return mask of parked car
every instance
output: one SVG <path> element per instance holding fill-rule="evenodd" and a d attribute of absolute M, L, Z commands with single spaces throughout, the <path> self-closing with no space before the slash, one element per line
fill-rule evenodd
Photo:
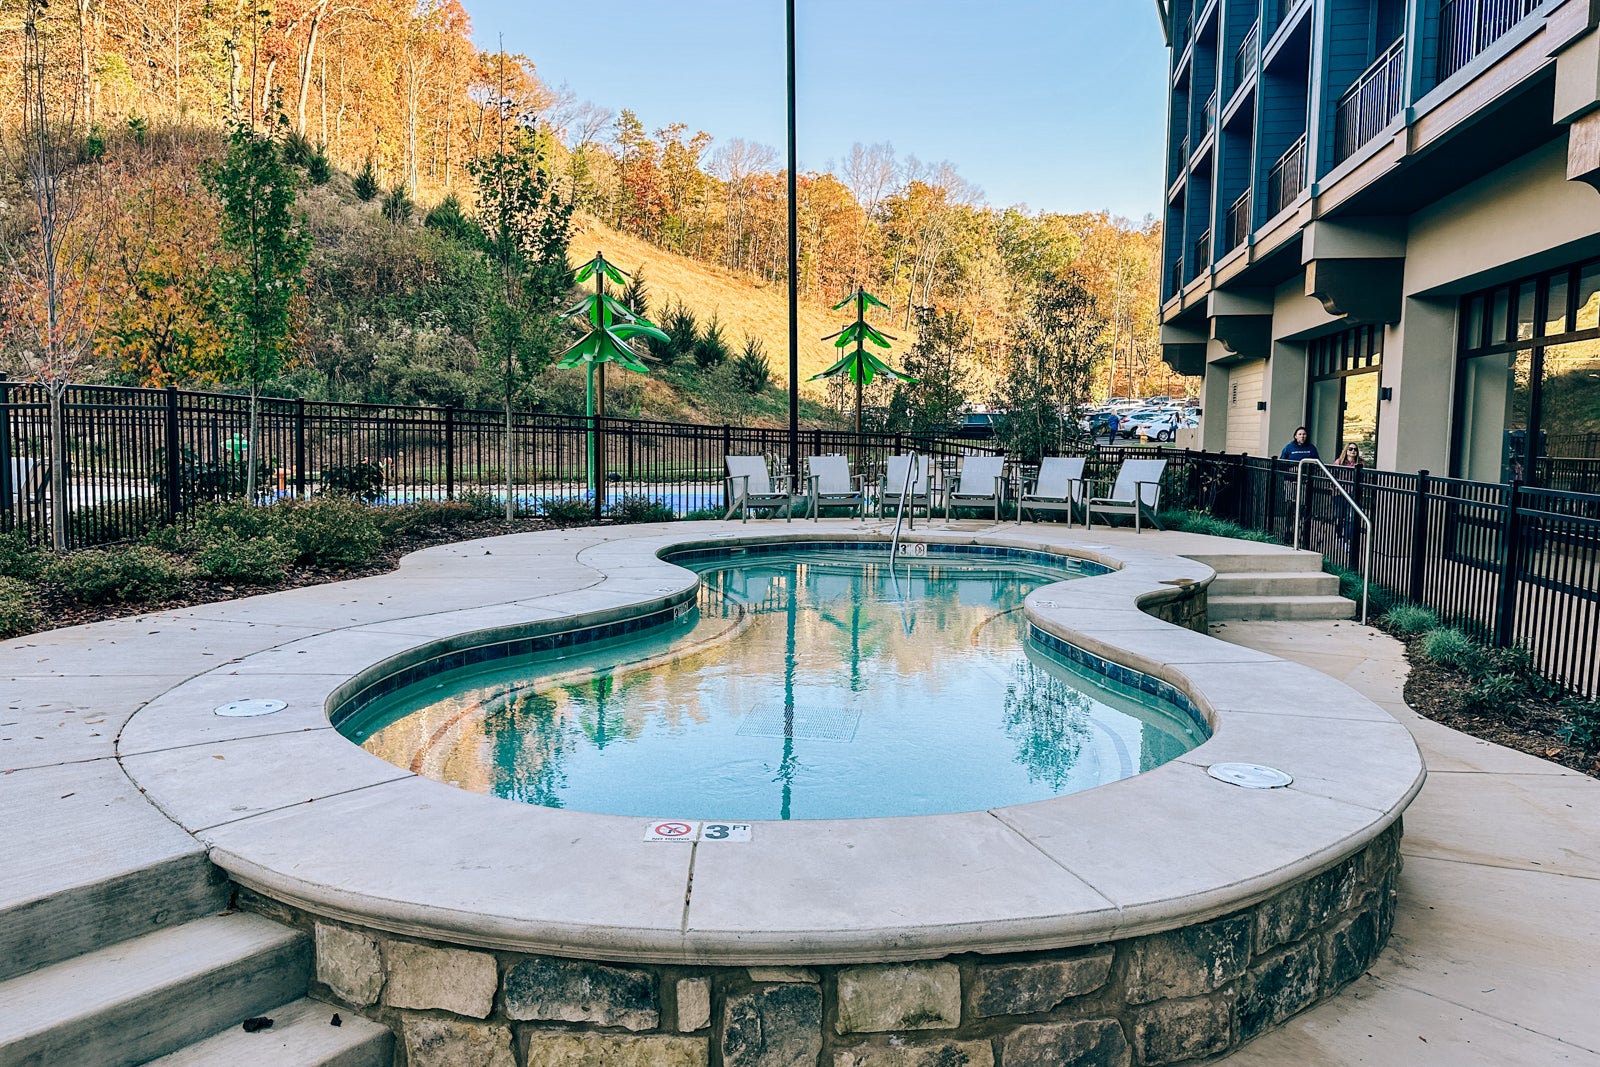
<path fill-rule="evenodd" d="M 994 413 L 986 412 L 968 412 L 963 415 L 961 424 L 954 431 L 956 437 L 963 440 L 991 440 L 995 437 L 1000 417 Z"/>

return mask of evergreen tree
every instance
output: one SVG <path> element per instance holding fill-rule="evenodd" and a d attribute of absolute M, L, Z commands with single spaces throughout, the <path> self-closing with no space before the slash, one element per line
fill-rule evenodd
<path fill-rule="evenodd" d="M 733 360 L 731 367 L 734 379 L 743 390 L 752 395 L 758 395 L 768 387 L 771 377 L 771 369 L 764 352 L 764 347 L 760 339 L 747 335 L 741 354 Z"/>
<path fill-rule="evenodd" d="M 903 369 L 918 380 L 910 383 L 897 382 L 890 403 L 890 421 L 895 427 L 917 433 L 937 433 L 957 424 L 968 401 L 966 372 L 962 364 L 963 355 L 971 348 L 971 329 L 955 311 L 920 306 L 916 310 L 917 341 L 905 356 Z"/>
<path fill-rule="evenodd" d="M 1038 462 L 1043 456 L 1059 454 L 1065 447 L 1067 423 L 1088 400 L 1094 375 L 1107 356 L 1104 337 L 1106 324 L 1093 296 L 1074 273 L 1051 273 L 1044 276 L 1027 302 L 1026 312 L 1012 323 L 1006 373 L 997 390 L 994 402 L 1007 415 L 997 430 L 1001 443 L 1024 462 Z"/>

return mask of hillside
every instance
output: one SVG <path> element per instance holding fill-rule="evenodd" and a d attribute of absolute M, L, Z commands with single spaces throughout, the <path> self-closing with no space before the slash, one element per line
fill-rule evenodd
<path fill-rule="evenodd" d="M 772 374 L 772 390 L 787 391 L 788 314 L 786 286 L 764 285 L 744 275 L 667 251 L 636 237 L 614 230 L 588 216 L 577 216 L 569 249 L 569 259 L 576 265 L 589 259 L 598 251 L 629 274 L 642 266 L 649 297 L 649 316 L 659 324 L 667 306 L 680 300 L 694 312 L 702 327 L 715 314 L 721 322 L 726 342 L 737 353 L 749 335 L 762 341 Z M 850 317 L 847 311 L 833 312 L 827 304 L 802 297 L 800 305 L 800 345 L 801 391 L 803 399 L 822 403 L 826 396 L 823 384 L 806 380 L 836 361 L 839 352 L 821 338 L 838 330 Z M 910 346 L 913 336 L 896 327 L 892 334 L 900 339 L 888 357 L 891 363 Z M 657 388 L 647 387 L 646 409 L 655 407 L 665 398 Z M 685 397 L 686 404 L 693 407 L 697 398 Z"/>

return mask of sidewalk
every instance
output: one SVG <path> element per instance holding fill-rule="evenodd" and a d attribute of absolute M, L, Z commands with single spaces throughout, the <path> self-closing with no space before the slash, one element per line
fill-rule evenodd
<path fill-rule="evenodd" d="M 1544 1067 L 1555 1064 L 1600 1065 L 1600 821 L 1600 781 L 1445 727 L 1412 713 L 1401 695 L 1407 668 L 1401 644 L 1371 628 L 1348 622 L 1228 623 L 1212 626 L 1214 636 L 1305 664 L 1343 680 L 1411 728 L 1429 767 L 1429 781 L 1405 816 L 1404 867 L 1394 934 L 1379 961 L 1349 989 L 1222 1061 L 1230 1067 L 1381 1065 L 1385 1067 Z"/>

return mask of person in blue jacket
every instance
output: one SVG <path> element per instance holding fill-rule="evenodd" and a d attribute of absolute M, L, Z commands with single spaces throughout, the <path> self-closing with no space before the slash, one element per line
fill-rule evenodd
<path fill-rule="evenodd" d="M 1317 448 L 1309 441 L 1309 431 L 1307 427 L 1301 426 L 1295 430 L 1292 440 L 1282 448 L 1279 458 L 1288 461 L 1296 463 L 1304 459 L 1320 459 Z"/>

